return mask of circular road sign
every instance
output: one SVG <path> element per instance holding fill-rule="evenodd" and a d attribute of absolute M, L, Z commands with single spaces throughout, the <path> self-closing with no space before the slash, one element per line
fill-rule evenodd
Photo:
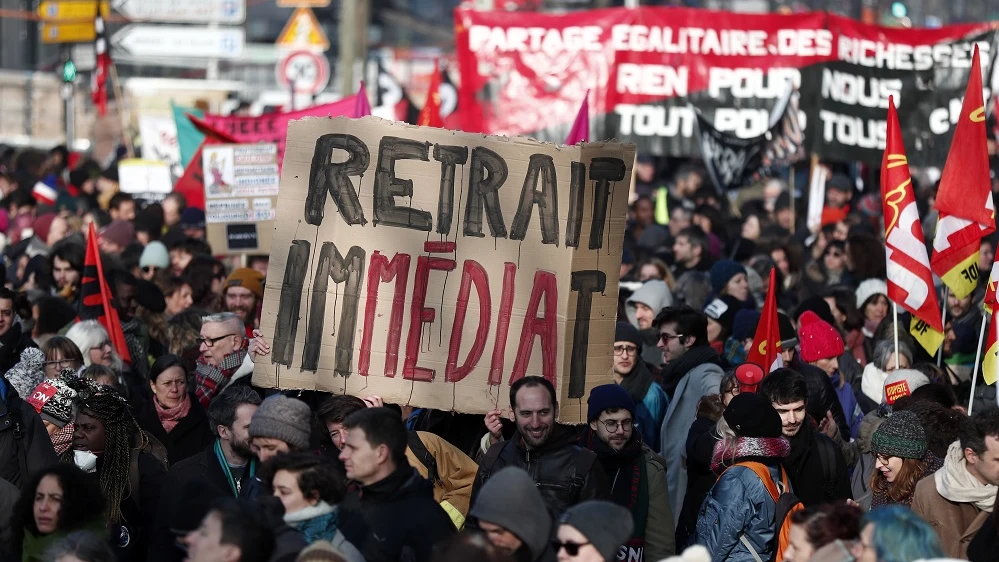
<path fill-rule="evenodd" d="M 330 71 L 329 62 L 323 54 L 306 51 L 296 51 L 285 54 L 276 66 L 276 78 L 279 85 L 283 88 L 290 88 L 294 86 L 295 92 L 304 92 L 315 95 L 323 91 L 326 87 L 330 78 Z"/>

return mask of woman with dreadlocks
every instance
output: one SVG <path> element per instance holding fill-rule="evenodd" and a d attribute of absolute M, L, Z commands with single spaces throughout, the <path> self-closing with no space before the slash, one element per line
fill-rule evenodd
<path fill-rule="evenodd" d="M 111 387 L 98 385 L 92 381 L 80 379 L 71 384 L 78 393 L 75 401 L 76 411 L 72 448 L 61 456 L 64 462 L 74 462 L 85 470 L 96 473 L 106 504 L 106 515 L 111 532 L 112 542 L 116 547 L 119 560 L 142 560 L 145 556 L 148 538 L 155 520 L 162 481 L 165 477 L 165 462 L 151 453 L 156 445 L 138 426 L 124 397 Z"/>

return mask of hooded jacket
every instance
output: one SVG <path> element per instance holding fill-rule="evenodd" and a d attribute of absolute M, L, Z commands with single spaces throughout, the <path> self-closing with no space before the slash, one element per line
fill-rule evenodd
<path fill-rule="evenodd" d="M 596 460 L 596 454 L 578 445 L 578 432 L 565 426 L 556 425 L 547 443 L 538 448 L 528 448 L 519 433 L 514 440 L 501 442 L 491 446 L 481 460 L 472 491 L 471 504 L 475 505 L 478 493 L 491 476 L 504 467 L 514 466 L 525 470 L 536 484 L 553 521 L 570 507 L 584 501 L 594 499 L 609 499 L 607 480 Z"/>
<path fill-rule="evenodd" d="M 347 540 L 358 548 L 367 562 L 391 562 L 404 561 L 429 562 L 434 545 L 450 537 L 455 531 L 455 527 L 446 513 L 434 499 L 432 483 L 422 477 L 407 463 L 397 468 L 395 472 L 380 481 L 368 486 L 354 486 L 340 505 L 340 529 Z"/>
<path fill-rule="evenodd" d="M 522 541 L 529 554 L 529 560 L 535 562 L 543 559 L 550 540 L 553 534 L 553 522 L 547 513 L 547 509 L 536 484 L 524 470 L 514 467 L 507 467 L 498 471 L 484 484 L 469 513 L 469 517 L 499 526 L 509 531 Z"/>
<path fill-rule="evenodd" d="M 635 313 L 635 303 L 642 303 L 657 313 L 666 307 L 673 306 L 673 295 L 666 283 L 660 280 L 651 280 L 646 282 L 630 296 L 626 302 L 626 312 L 629 322 L 641 331 L 643 342 L 641 359 L 654 366 L 662 364 L 662 354 L 655 344 L 659 334 L 657 330 L 649 329 L 642 330 L 638 324 Z"/>
<path fill-rule="evenodd" d="M 661 454 L 667 463 L 667 484 L 672 513 L 676 522 L 681 512 L 687 487 L 687 468 L 684 460 L 688 433 L 696 417 L 697 406 L 702 396 L 718 393 L 723 372 L 720 366 L 721 358 L 714 350 L 705 345 L 692 347 L 681 357 L 667 366 L 664 375 L 679 380 L 661 427 Z"/>

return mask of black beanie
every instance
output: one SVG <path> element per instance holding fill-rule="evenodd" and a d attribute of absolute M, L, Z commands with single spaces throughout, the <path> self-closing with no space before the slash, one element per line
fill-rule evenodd
<path fill-rule="evenodd" d="M 615 334 L 615 342 L 623 341 L 633 343 L 640 349 L 642 348 L 642 340 L 638 329 L 629 323 L 625 322 L 617 322 Z"/>
<path fill-rule="evenodd" d="M 798 336 L 790 319 L 786 314 L 778 312 L 778 317 L 779 333 L 783 350 L 791 350 L 797 346 L 799 341 Z"/>
<path fill-rule="evenodd" d="M 826 300 L 820 296 L 813 296 L 803 301 L 799 306 L 795 314 L 796 319 L 799 319 L 804 312 L 811 311 L 815 313 L 820 319 L 833 326 L 837 326 L 837 323 Z"/>
<path fill-rule="evenodd" d="M 776 438 L 782 436 L 782 423 L 781 418 L 768 399 L 759 394 L 753 393 L 741 393 L 733 398 L 723 413 L 724 418 L 730 427 L 739 437 L 762 438 Z"/>

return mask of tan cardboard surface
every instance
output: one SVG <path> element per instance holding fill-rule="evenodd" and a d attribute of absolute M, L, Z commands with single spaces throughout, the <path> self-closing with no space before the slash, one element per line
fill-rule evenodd
<path fill-rule="evenodd" d="M 509 385 L 517 374 L 549 376 L 557 388 L 563 422 L 585 421 L 586 397 L 593 386 L 610 382 L 620 260 L 635 146 L 612 142 L 564 147 L 521 138 L 511 139 L 404 125 L 369 117 L 360 120 L 312 118 L 290 123 L 260 329 L 274 350 L 268 359 L 257 363 L 253 378 L 256 385 L 289 389 L 312 389 L 356 395 L 378 394 L 388 402 L 472 413 L 508 408 Z M 457 156 L 454 173 L 450 228 L 441 219 L 441 182 L 444 154 Z M 377 264 L 403 263 L 409 260 L 400 301 L 394 302 L 397 281 Z M 601 189 L 607 194 L 602 235 L 591 237 L 595 202 Z M 476 342 L 481 352 L 475 364 L 460 380 L 449 382 L 448 375 L 467 363 Z M 491 197 L 489 171 L 504 167 L 508 175 Z M 573 272 L 578 286 L 604 279 L 603 291 L 573 290 Z M 423 311 L 412 303 L 423 278 L 427 291 Z M 577 311 L 580 294 L 592 294 L 589 316 Z M 389 154 L 423 155 L 428 159 L 395 159 L 393 183 Z M 470 208 L 481 208 L 481 238 L 467 233 L 478 229 Z M 495 345 L 503 317 L 507 317 L 506 345 Z M 524 188 L 529 169 L 536 170 L 539 180 Z M 569 244 L 574 224 L 579 224 L 577 248 Z M 456 332 L 453 324 L 464 309 L 464 327 Z M 543 243 L 542 214 L 552 218 L 544 225 L 550 243 Z M 351 172 L 348 185 L 337 172 L 352 167 Z M 588 318 L 588 353 L 581 337 Z M 412 180 L 412 196 L 405 195 L 405 181 Z M 581 181 L 571 181 L 573 162 Z M 480 327 L 480 307 L 489 324 Z M 582 210 L 573 215 L 573 200 Z M 349 151 L 324 146 L 350 146 Z M 330 192 L 339 193 L 340 207 Z M 369 156 L 362 169 L 364 148 Z"/>

